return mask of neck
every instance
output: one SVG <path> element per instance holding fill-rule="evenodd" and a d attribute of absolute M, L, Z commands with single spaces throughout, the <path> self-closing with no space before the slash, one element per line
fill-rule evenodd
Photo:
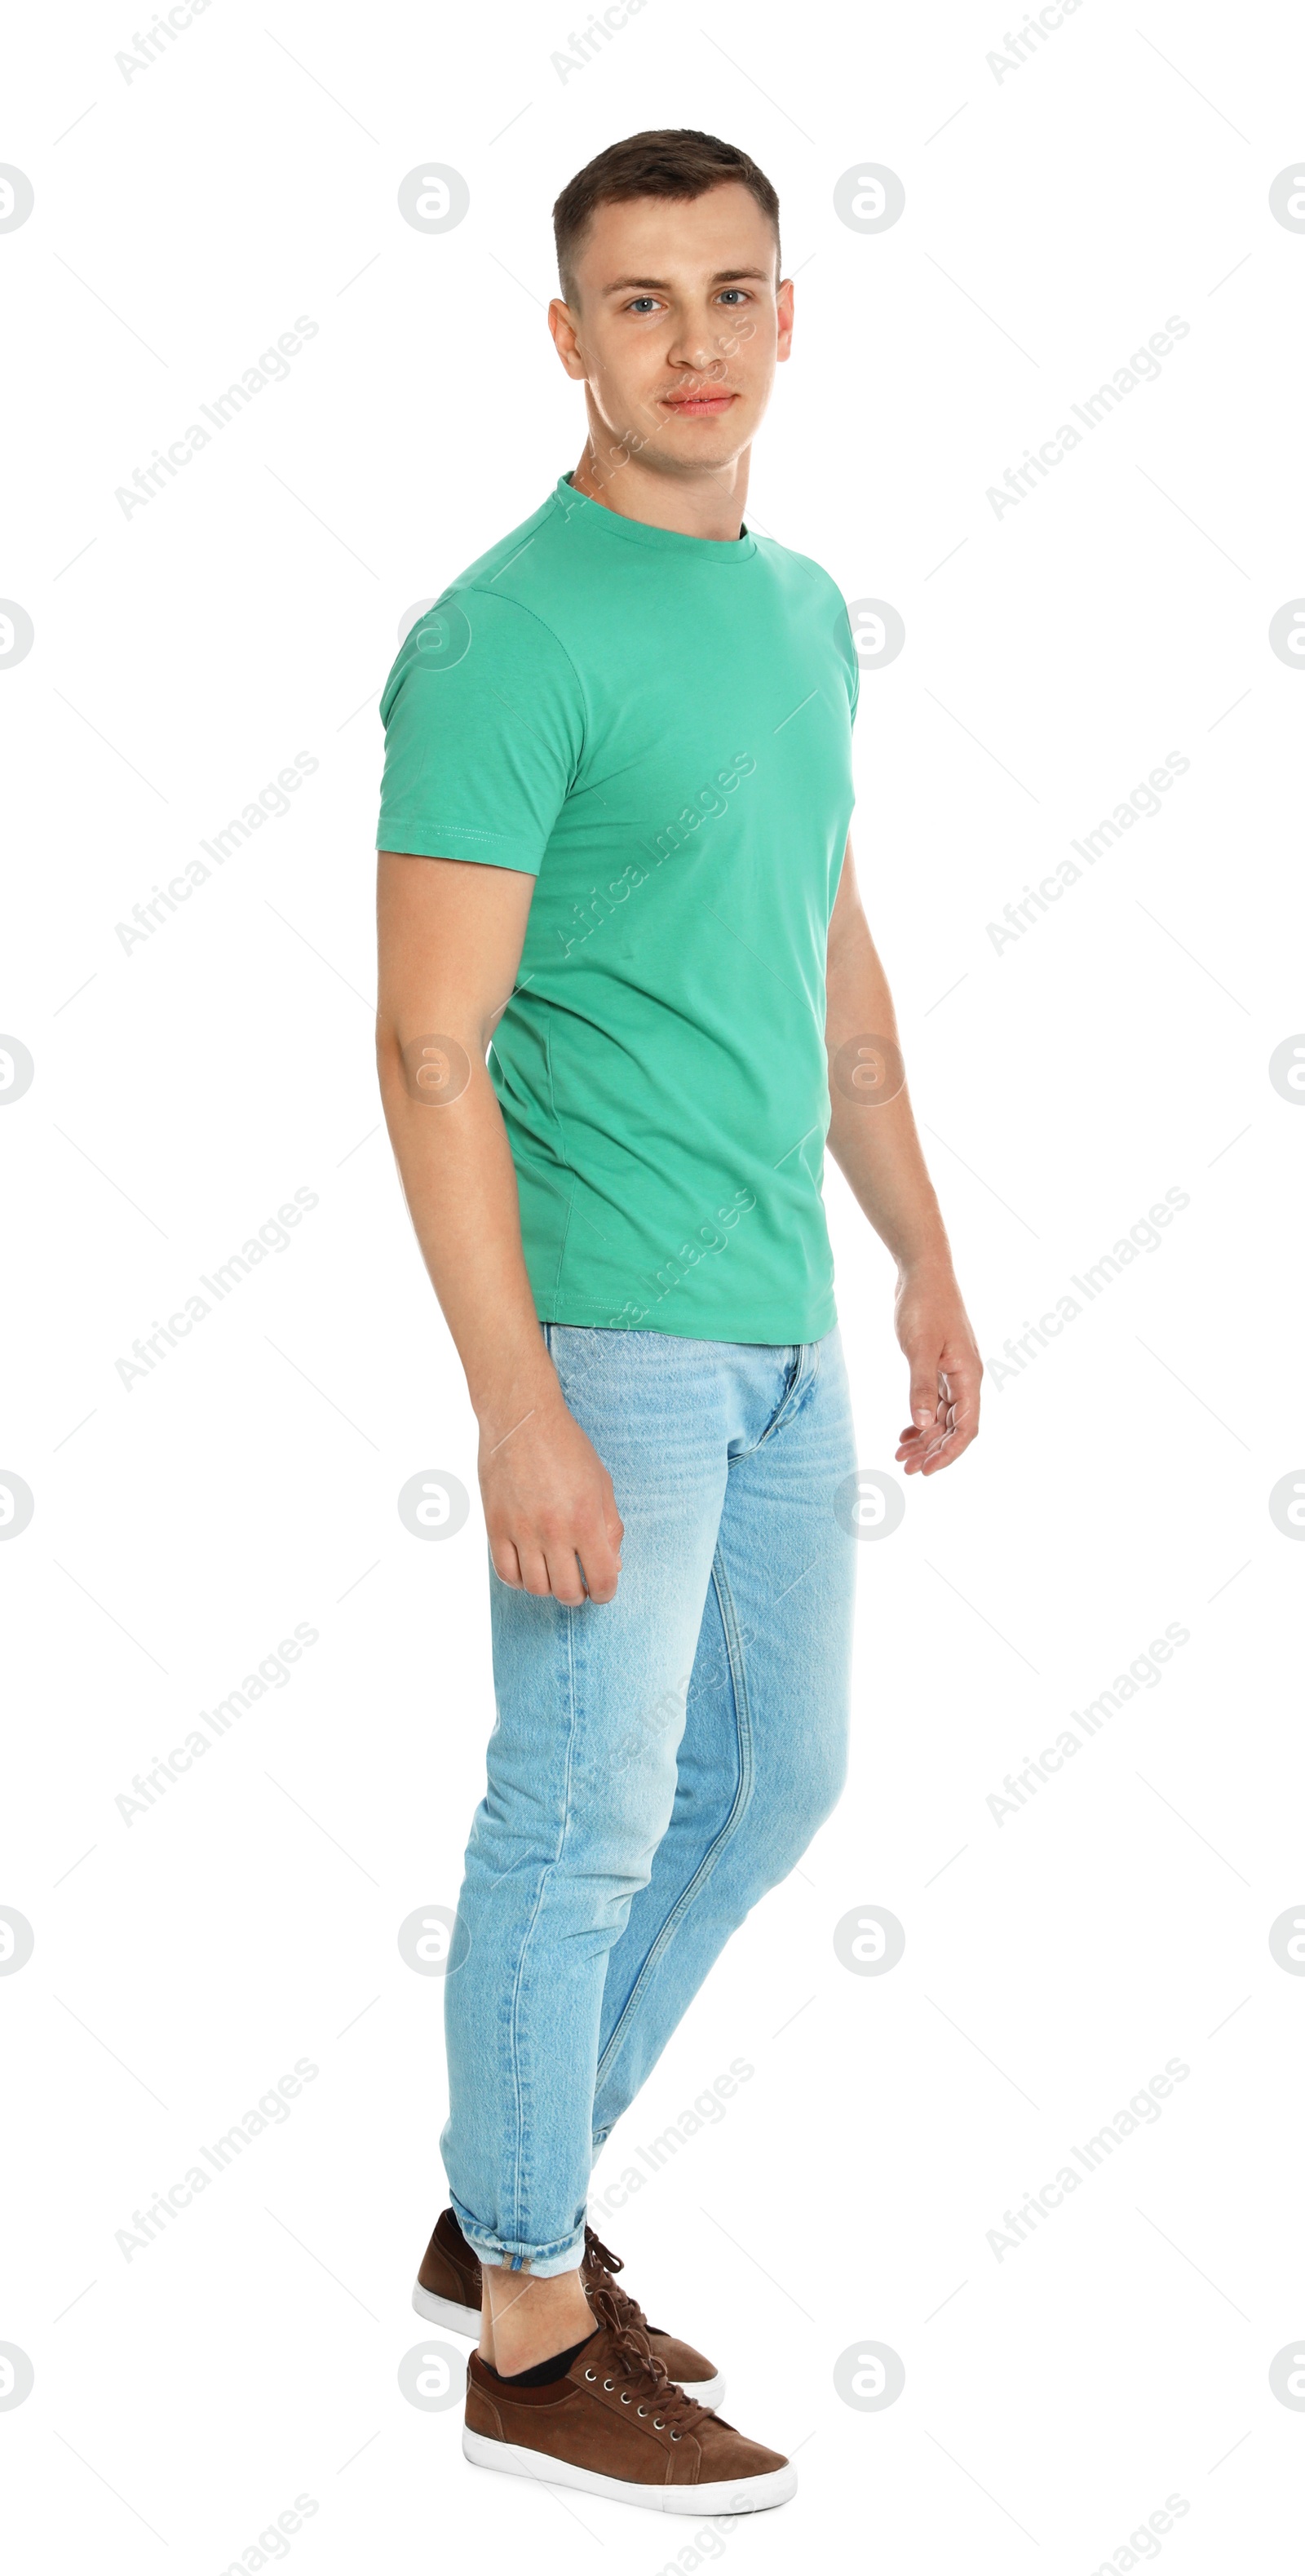
<path fill-rule="evenodd" d="M 625 517 L 677 533 L 719 542 L 739 539 L 749 484 L 750 446 L 723 467 L 678 475 L 648 465 L 625 444 L 603 430 L 592 428 L 571 479 L 574 490 Z"/>

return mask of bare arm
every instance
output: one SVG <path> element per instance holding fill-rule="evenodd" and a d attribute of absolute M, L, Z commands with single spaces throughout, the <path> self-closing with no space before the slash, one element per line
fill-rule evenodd
<path fill-rule="evenodd" d="M 611 1600 L 619 1576 L 622 1529 L 609 1474 L 567 1407 L 537 1320 L 522 1248 L 516 1178 L 501 1113 L 484 1061 L 489 1039 L 516 977 L 535 880 L 521 871 L 382 852 L 378 866 L 379 991 L 377 1037 L 378 1069 L 385 1116 L 418 1243 L 463 1365 L 480 1429 L 479 1472 L 492 1560 L 502 1581 L 570 1603 Z"/>
<path fill-rule="evenodd" d="M 977 1434 L 982 1364 L 955 1278 L 948 1239 L 918 1137 L 904 1079 L 891 994 L 860 901 L 849 840 L 829 930 L 826 1027 L 832 1110 L 828 1146 L 866 1215 L 898 1263 L 895 1328 L 911 1369 L 911 1422 L 902 1432 L 896 1458 L 911 1472 L 933 1473 L 956 1458 Z"/>

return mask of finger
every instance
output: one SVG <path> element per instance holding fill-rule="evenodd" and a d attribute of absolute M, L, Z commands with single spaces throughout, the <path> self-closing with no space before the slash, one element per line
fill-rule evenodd
<path fill-rule="evenodd" d="M 955 1434 L 955 1455 L 970 1444 L 979 1429 L 981 1364 L 976 1359 L 962 1361 L 943 1373 L 943 1382 L 948 1408 L 948 1421 Z"/>
<path fill-rule="evenodd" d="M 614 1545 L 607 1529 L 594 1524 L 578 1535 L 577 1550 L 590 1600 L 603 1605 L 614 1598 L 621 1569 L 619 1545 Z"/>
<path fill-rule="evenodd" d="M 925 1453 L 920 1470 L 922 1475 L 934 1473 L 943 1466 L 950 1465 L 960 1452 L 955 1433 L 949 1430 Z"/>
<path fill-rule="evenodd" d="M 939 1353 L 935 1348 L 926 1361 L 923 1355 L 913 1357 L 911 1363 L 910 1407 L 913 1424 L 925 1432 L 934 1425 L 939 1403 Z"/>
<path fill-rule="evenodd" d="M 582 1605 L 585 1597 L 582 1573 L 574 1545 L 566 1542 L 548 1542 L 546 1548 L 548 1587 L 562 1606 L 577 1607 Z"/>
<path fill-rule="evenodd" d="M 592 1573 L 586 1561 L 581 1559 L 581 1569 L 587 1597 L 597 1605 L 602 1606 L 611 1602 L 616 1596 L 619 1580 L 619 1568 L 607 1575 L 597 1575 Z"/>
<path fill-rule="evenodd" d="M 921 1472 L 935 1472 L 938 1468 L 949 1465 L 962 1455 L 978 1434 L 977 1408 L 967 1423 L 958 1418 L 950 1424 L 943 1436 L 926 1454 Z"/>
<path fill-rule="evenodd" d="M 899 1436 L 899 1445 L 895 1454 L 898 1463 L 914 1459 L 918 1463 L 925 1454 L 932 1438 L 938 1430 L 938 1420 L 934 1418 L 927 1429 L 907 1426 Z"/>
<path fill-rule="evenodd" d="M 521 1566 L 522 1588 L 533 1597 L 545 1597 L 552 1591 L 549 1568 L 539 1543 L 528 1544 L 523 1542 L 518 1545 L 518 1554 Z"/>
<path fill-rule="evenodd" d="M 491 1540 L 491 1562 L 500 1580 L 514 1588 L 524 1588 L 518 1551 L 511 1540 Z"/>
<path fill-rule="evenodd" d="M 897 1463 L 903 1463 L 907 1474 L 928 1472 L 934 1463 L 943 1463 L 944 1450 L 948 1463 L 953 1452 L 952 1445 L 955 1439 L 955 1409 L 941 1398 L 930 1430 L 903 1435 L 903 1444 L 896 1453 Z"/>

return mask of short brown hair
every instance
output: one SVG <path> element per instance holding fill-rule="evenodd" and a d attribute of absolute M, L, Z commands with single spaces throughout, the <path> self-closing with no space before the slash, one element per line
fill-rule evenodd
<path fill-rule="evenodd" d="M 779 200 L 773 185 L 746 152 L 710 134 L 691 129 L 662 129 L 643 132 L 608 147 L 571 179 L 555 201 L 553 219 L 560 281 L 567 300 L 573 297 L 575 257 L 590 220 L 600 205 L 648 196 L 689 202 L 718 186 L 733 182 L 746 187 L 775 229 L 777 263 L 779 256 Z"/>

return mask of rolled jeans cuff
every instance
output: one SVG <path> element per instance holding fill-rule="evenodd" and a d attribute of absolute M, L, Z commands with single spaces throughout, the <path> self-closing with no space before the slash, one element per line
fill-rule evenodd
<path fill-rule="evenodd" d="M 481 2225 L 451 2193 L 451 2206 L 465 2240 L 481 2262 L 528 2273 L 535 2278 L 554 2277 L 580 2267 L 585 2251 L 585 2229 L 583 2221 L 570 2238 L 537 2247 L 507 2240 Z"/>

